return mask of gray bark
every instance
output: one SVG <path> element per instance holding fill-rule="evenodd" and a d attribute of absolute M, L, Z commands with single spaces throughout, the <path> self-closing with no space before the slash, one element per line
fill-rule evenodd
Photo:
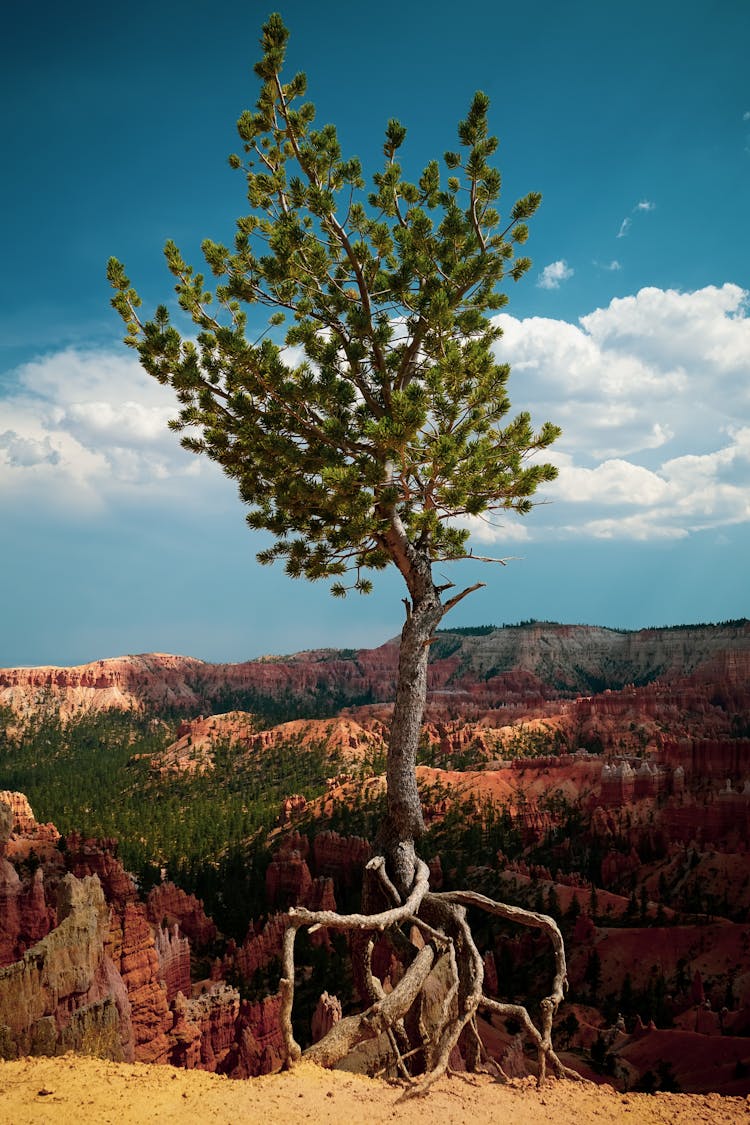
<path fill-rule="evenodd" d="M 407 896 L 413 882 L 416 863 L 415 839 L 425 830 L 416 780 L 416 760 L 427 693 L 427 669 L 430 640 L 443 615 L 443 609 L 438 592 L 433 584 L 428 561 L 421 560 L 424 568 L 418 583 L 409 584 L 413 599 L 407 607 L 407 617 L 401 636 L 396 694 L 389 744 L 386 770 L 387 788 L 387 814 L 380 831 L 379 840 L 385 854 L 389 876 L 403 899 Z"/>

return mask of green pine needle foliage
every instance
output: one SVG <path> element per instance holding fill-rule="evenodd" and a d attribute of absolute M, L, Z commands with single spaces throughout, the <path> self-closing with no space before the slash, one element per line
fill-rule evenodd
<path fill-rule="evenodd" d="M 126 343 L 137 350 L 146 372 L 175 390 L 181 409 L 171 424 L 187 449 L 210 456 L 237 484 L 251 527 L 272 533 L 273 545 L 258 556 L 263 564 L 282 558 L 290 576 L 331 580 L 334 595 L 372 588 L 364 574 L 400 560 L 393 534 L 429 561 L 465 558 L 468 533 L 461 518 L 504 509 L 526 514 L 538 486 L 553 479 L 557 471 L 538 457 L 561 432 L 550 422 L 535 430 L 527 413 L 508 421 L 508 366 L 496 363 L 492 348 L 499 334 L 488 315 L 506 304 L 500 283 L 523 276 L 531 262 L 515 255 L 542 197 L 534 192 L 515 203 L 504 220 L 498 210 L 501 176 L 490 162 L 498 141 L 488 133 L 488 97 L 477 92 L 458 130 L 459 147 L 442 158 L 449 174 L 443 183 L 439 161 L 430 161 L 416 184 L 405 180 L 398 157 L 407 130 L 395 119 L 386 124 L 383 165 L 368 192 L 358 159 L 343 157 L 334 125 L 317 126 L 304 75 L 281 78 L 288 32 L 276 14 L 263 27 L 263 55 L 255 70 L 262 84 L 255 111 L 244 111 L 237 124 L 242 149 L 229 162 L 245 178 L 248 207 L 238 220 L 232 248 L 205 239 L 202 252 L 216 283 L 213 292 L 170 240 L 164 250 L 181 308 L 192 317 L 196 332 L 190 339 L 181 335 L 162 304 L 148 321 L 121 263 L 111 258 L 108 269 L 114 305 L 126 324 Z M 248 339 L 247 306 L 265 306 L 277 338 Z"/>

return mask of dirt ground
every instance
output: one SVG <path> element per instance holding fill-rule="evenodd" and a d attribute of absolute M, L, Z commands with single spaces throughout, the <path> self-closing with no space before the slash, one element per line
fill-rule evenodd
<path fill-rule="evenodd" d="M 369 1125 L 386 1121 L 412 1125 L 453 1125 L 510 1122 L 514 1125 L 538 1125 L 548 1121 L 560 1125 L 602 1125 L 609 1122 L 628 1122 L 632 1125 L 680 1122 L 689 1125 L 750 1121 L 750 1098 L 723 1098 L 719 1095 L 619 1094 L 609 1088 L 551 1080 L 542 1091 L 537 1090 L 532 1079 L 516 1080 L 505 1086 L 485 1075 L 458 1075 L 443 1079 L 425 1098 L 398 1103 L 402 1088 L 355 1075 L 323 1070 L 304 1062 L 290 1073 L 240 1081 L 196 1071 L 187 1072 L 164 1066 L 128 1065 L 69 1055 L 56 1059 L 36 1058 L 0 1063 L 0 1125 L 133 1125 L 218 1122 L 222 1125 L 309 1121 L 339 1125 Z"/>

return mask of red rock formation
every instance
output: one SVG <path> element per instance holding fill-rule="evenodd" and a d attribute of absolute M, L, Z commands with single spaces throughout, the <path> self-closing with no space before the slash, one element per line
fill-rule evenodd
<path fill-rule="evenodd" d="M 299 794 L 295 794 L 285 798 L 282 802 L 277 823 L 281 826 L 289 825 L 293 819 L 297 818 L 305 812 L 308 807 L 308 803 L 305 797 Z"/>
<path fill-rule="evenodd" d="M 307 862 L 297 853 L 292 852 L 273 859 L 267 868 L 265 880 L 266 900 L 270 907 L 287 907 L 304 901 L 312 885 L 312 877 Z"/>
<path fill-rule="evenodd" d="M 205 913 L 203 902 L 179 888 L 173 882 L 165 881 L 153 887 L 147 898 L 147 916 L 154 925 L 162 925 L 165 919 L 169 927 L 178 922 L 181 931 L 190 941 L 193 949 L 202 950 L 211 945 L 217 938 L 217 929 L 215 924 Z"/>
<path fill-rule="evenodd" d="M 14 814 L 9 804 L 0 799 L 0 858 L 4 857 L 6 853 L 8 841 L 14 826 Z"/>
<path fill-rule="evenodd" d="M 172 1012 L 174 1020 L 170 1033 L 169 1063 L 174 1066 L 186 1069 L 199 1069 L 201 1060 L 201 1025 L 193 1019 L 189 999 L 179 992 L 172 1003 Z"/>
<path fill-rule="evenodd" d="M 59 885 L 57 908 L 58 925 L 19 960 L 0 970 L 0 1025 L 5 1029 L 1 1045 L 4 1058 L 34 1053 L 55 1054 L 66 1050 L 93 1051 L 103 1057 L 131 1061 L 133 1057 L 133 1039 L 128 1001 L 120 978 L 107 955 L 108 909 L 97 878 L 78 880 L 69 874 Z"/>
<path fill-rule="evenodd" d="M 178 994 L 173 1006 L 175 1021 L 171 1036 L 173 1044 L 169 1059 L 173 1064 L 215 1072 L 225 1073 L 232 1070 L 235 1064 L 237 1024 L 240 1008 L 240 997 L 237 990 L 223 983 L 216 983 L 190 998 Z"/>
<path fill-rule="evenodd" d="M 310 850 L 310 842 L 308 836 L 296 830 L 292 830 L 284 835 L 275 854 L 276 858 L 280 858 L 288 854 L 296 853 L 306 860 L 309 858 Z"/>
<path fill-rule="evenodd" d="M 721 1035 L 722 1032 L 719 1013 L 712 1011 L 710 1004 L 706 1002 L 695 1009 L 695 1021 L 694 1030 L 700 1034 L 709 1035 Z"/>
<path fill-rule="evenodd" d="M 329 995 L 325 990 L 321 995 L 312 1017 L 311 1026 L 312 1042 L 319 1042 L 342 1017 L 341 1003 L 338 997 Z"/>
<path fill-rule="evenodd" d="M 588 914 L 582 913 L 576 919 L 573 936 L 573 941 L 576 946 L 587 946 L 592 943 L 596 935 L 596 928 L 594 922 Z"/>
<path fill-rule="evenodd" d="M 158 961 L 158 974 L 166 989 L 168 1004 L 172 1001 L 179 992 L 189 996 L 191 989 L 190 943 L 187 938 L 180 936 L 179 927 L 176 923 L 170 928 L 157 927 L 154 937 Z"/>
<path fill-rule="evenodd" d="M 0 851 L 11 859 L 24 860 L 33 854 L 38 859 L 46 859 L 56 850 L 60 835 L 55 826 L 49 823 L 41 824 L 37 822 L 26 796 L 22 793 L 4 790 L 0 792 L 0 804 L 10 807 L 12 820 L 9 833 L 6 833 L 4 851 Z"/>
<path fill-rule="evenodd" d="M 487 994 L 494 997 L 498 995 L 498 980 L 497 969 L 494 955 L 492 951 L 488 950 L 484 955 L 483 959 L 484 971 L 484 987 Z"/>
<path fill-rule="evenodd" d="M 44 875 L 41 867 L 36 870 L 29 881 L 24 883 L 13 866 L 6 860 L 0 858 L 0 966 L 16 961 L 31 947 L 47 935 L 55 923 L 55 908 L 48 907 L 45 898 Z"/>
<path fill-rule="evenodd" d="M 318 876 L 313 881 L 302 903 L 309 909 L 315 911 L 336 911 L 337 906 L 335 897 L 333 880 L 325 876 Z M 314 940 L 316 934 L 311 936 Z"/>
<path fill-rule="evenodd" d="M 499 1061 L 503 1072 L 509 1079 L 518 1078 L 525 1078 L 529 1073 L 524 1050 L 523 1034 L 519 1033 L 511 1041 Z"/>
<path fill-rule="evenodd" d="M 34 833 L 38 826 L 27 798 L 23 793 L 5 790 L 0 790 L 0 803 L 6 804 L 10 808 L 12 815 L 11 831 L 18 833 Z"/>
<path fill-rule="evenodd" d="M 615 851 L 609 851 L 603 856 L 601 864 L 601 883 L 603 887 L 608 888 L 620 883 L 630 874 L 638 871 L 641 866 L 641 861 L 636 851 L 632 848 L 628 854 Z"/>
<path fill-rule="evenodd" d="M 6 793 L 0 794 L 0 967 L 19 959 L 27 949 L 46 935 L 55 923 L 55 910 L 47 906 L 44 888 L 44 874 L 41 865 L 30 874 L 27 869 L 24 880 L 10 861 L 5 858 L 6 853 L 27 855 L 23 849 L 18 847 L 20 824 L 28 827 L 34 840 L 38 828 L 27 802 L 17 800 L 23 795 Z M 3 798 L 14 798 L 13 804 Z"/>
<path fill-rule="evenodd" d="M 645 688 L 628 688 L 647 712 L 663 684 L 683 680 L 685 692 L 701 693 L 706 713 L 713 709 L 712 696 L 705 683 L 723 684 L 724 702 L 747 709 L 750 660 L 750 623 L 741 622 L 731 625 L 619 633 L 614 630 L 543 623 L 523 627 L 499 629 L 482 636 L 442 636 L 431 653 L 428 678 L 432 710 L 465 714 L 470 709 L 541 705 L 546 699 L 589 694 L 592 681 L 618 689 L 624 684 L 648 681 L 658 669 L 659 680 Z M 156 654 L 121 657 L 72 668 L 24 668 L 0 670 L 0 704 L 9 705 L 21 715 L 47 710 L 67 717 L 83 710 L 138 709 L 145 705 L 196 708 L 233 690 L 255 692 L 262 697 L 293 699 L 299 705 L 317 700 L 322 692 L 336 692 L 340 697 L 358 700 L 367 695 L 377 702 L 393 700 L 398 643 L 393 641 L 373 650 L 361 650 L 351 656 L 324 650 L 239 664 L 211 665 L 190 658 Z M 606 717 L 608 707 L 622 707 L 621 702 L 611 702 L 599 714 Z"/>
<path fill-rule="evenodd" d="M 429 862 L 429 867 L 430 873 L 429 880 L 431 891 L 439 891 L 443 888 L 444 877 L 442 867 L 441 859 L 440 855 L 435 855 Z"/>
<path fill-rule="evenodd" d="M 85 838 L 73 831 L 66 839 L 66 861 L 69 870 L 80 878 L 91 875 L 97 875 L 103 888 L 107 901 L 120 906 L 136 900 L 138 896 L 136 886 L 117 858 L 117 841 L 113 839 Z"/>
<path fill-rule="evenodd" d="M 170 1046 L 168 1035 L 173 1023 L 167 1000 L 167 990 L 160 978 L 159 959 L 151 927 L 148 922 L 144 904 L 128 901 L 118 908 L 114 907 L 111 912 L 107 949 L 124 982 L 130 1002 L 136 1061 L 162 1063 L 168 1060 Z"/>
<path fill-rule="evenodd" d="M 690 996 L 691 1000 L 694 1005 L 702 1005 L 705 1001 L 705 995 L 703 985 L 702 976 L 700 970 L 696 969 L 692 980 Z"/>
<path fill-rule="evenodd" d="M 181 722 L 176 732 L 177 738 L 163 753 L 152 759 L 152 768 L 163 772 L 200 773 L 214 767 L 214 750 L 217 745 L 248 746 L 252 741 L 257 725 L 254 715 L 241 711 L 232 711 L 219 715 L 201 716 L 196 719 Z"/>
<path fill-rule="evenodd" d="M 745 847 L 750 835 L 750 786 L 746 783 L 741 790 L 735 789 L 728 781 L 722 789 L 718 788 L 684 797 L 679 804 L 670 803 L 660 811 L 659 824 L 671 840 L 687 842 L 700 839 L 705 845 L 734 838 L 736 847 Z"/>
<path fill-rule="evenodd" d="M 256 930 L 253 924 L 244 943 L 238 949 L 230 944 L 225 961 L 225 972 L 234 967 L 246 980 L 251 980 L 255 973 L 266 968 L 273 959 L 280 956 L 286 923 L 283 915 L 277 914 L 271 916 L 262 928 Z"/>
<path fill-rule="evenodd" d="M 227 1058 L 227 1073 L 231 1073 L 233 1077 L 253 1077 L 263 1074 L 273 1073 L 281 1068 L 286 1055 L 280 1021 L 281 996 L 276 994 L 256 1003 L 245 1001 L 241 1002 L 238 1020 L 238 1031 L 235 1051 Z"/>
<path fill-rule="evenodd" d="M 332 876 L 342 887 L 348 888 L 361 882 L 363 868 L 371 857 L 372 851 L 369 841 L 356 837 L 343 837 L 336 832 L 325 831 L 315 836 L 313 844 L 314 868 L 318 875 Z"/>
<path fill-rule="evenodd" d="M 750 775 L 750 739 L 745 738 L 725 739 L 692 738 L 678 741 L 670 738 L 665 738 L 659 754 L 659 760 L 673 767 L 682 767 L 686 774 L 693 777 L 743 780 Z"/>
<path fill-rule="evenodd" d="M 627 1043 L 618 1050 L 618 1058 L 623 1058 L 641 1077 L 649 1071 L 656 1076 L 666 1067 L 681 1091 L 688 1093 L 710 1090 L 729 1095 L 745 1095 L 747 1091 L 747 1078 L 742 1076 L 747 1055 L 747 1039 L 743 1037 L 721 1036 L 709 1036 L 694 1032 L 679 1030 L 666 1030 L 650 1027 L 632 1035 Z"/>
<path fill-rule="evenodd" d="M 295 720 L 259 731 L 255 716 L 244 712 L 233 711 L 181 723 L 177 731 L 178 739 L 162 753 L 151 759 L 151 768 L 162 773 L 177 772 L 201 772 L 214 768 L 214 747 L 227 743 L 240 749 L 247 758 L 280 746 L 296 745 L 302 751 L 322 745 L 330 756 L 356 762 L 385 749 L 381 725 L 373 721 L 366 727 L 348 718 Z"/>

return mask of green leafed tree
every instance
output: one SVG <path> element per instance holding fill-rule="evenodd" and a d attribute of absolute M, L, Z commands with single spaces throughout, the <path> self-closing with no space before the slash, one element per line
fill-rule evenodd
<path fill-rule="evenodd" d="M 529 513 L 536 489 L 556 475 L 542 455 L 560 433 L 550 422 L 535 430 L 527 413 L 509 418 L 508 366 L 497 362 L 492 348 L 500 333 L 489 316 L 507 303 L 500 286 L 525 274 L 531 262 L 518 254 L 541 196 L 530 192 L 502 216 L 498 206 L 502 177 L 491 161 L 498 142 L 488 131 L 488 97 L 477 92 L 458 128 L 458 146 L 427 165 L 416 183 L 405 178 L 399 158 L 407 131 L 396 119 L 386 124 L 383 165 L 367 188 L 359 159 L 343 156 L 334 125 L 317 126 L 302 73 L 282 78 L 288 33 L 280 16 L 271 15 L 263 28 L 262 57 L 255 68 L 261 87 L 255 110 L 242 113 L 237 124 L 242 150 L 229 161 L 246 182 L 247 204 L 230 247 L 205 239 L 201 250 L 214 281 L 211 290 L 170 240 L 164 250 L 180 306 L 195 328 L 184 336 L 161 304 L 148 320 L 122 265 L 112 258 L 107 269 L 116 307 L 127 327 L 126 343 L 137 350 L 147 373 L 175 390 L 180 409 L 172 424 L 187 449 L 210 457 L 236 482 L 251 529 L 270 533 L 271 545 L 257 556 L 262 564 L 283 560 L 289 576 L 330 581 L 333 595 L 370 592 L 373 573 L 395 564 L 406 583 L 405 611 L 387 764 L 387 813 L 380 832 L 382 891 L 402 907 L 424 882 L 415 843 L 424 828 L 414 769 L 426 696 L 428 647 L 443 616 L 481 582 L 459 591 L 435 579 L 434 564 L 474 557 L 468 545 L 467 518 L 503 511 Z M 248 310 L 268 309 L 268 329 L 256 340 L 248 330 Z"/>

